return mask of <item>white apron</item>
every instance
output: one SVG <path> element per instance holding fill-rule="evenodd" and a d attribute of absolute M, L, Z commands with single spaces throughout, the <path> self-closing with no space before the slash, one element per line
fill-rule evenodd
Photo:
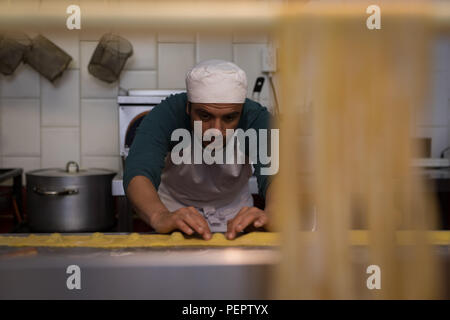
<path fill-rule="evenodd" d="M 172 212 L 184 207 L 192 206 L 198 210 L 204 217 L 207 221 L 211 232 L 227 232 L 227 221 L 231 219 L 239 212 L 242 207 L 253 207 L 253 200 L 249 188 L 249 179 L 252 175 L 252 168 L 250 164 L 181 164 L 177 165 L 172 162 L 170 154 L 166 157 L 165 166 L 162 172 L 160 185 L 158 189 L 158 193 L 161 200 L 168 210 Z M 192 159 L 193 161 L 193 152 L 189 151 Z M 239 148 L 237 146 L 234 151 L 239 152 Z M 193 138 L 194 143 L 198 143 L 196 138 Z"/>

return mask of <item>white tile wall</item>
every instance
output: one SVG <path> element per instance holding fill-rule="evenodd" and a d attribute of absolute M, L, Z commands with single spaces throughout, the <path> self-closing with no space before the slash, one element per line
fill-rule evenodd
<path fill-rule="evenodd" d="M 416 116 L 417 125 L 424 126 L 447 126 L 449 109 L 446 101 L 449 99 L 450 83 L 450 71 L 434 71 L 431 76 L 431 82 L 430 95 L 422 108 L 419 106 Z"/>
<path fill-rule="evenodd" d="M 112 28 L 99 28 L 97 27 L 95 28 L 88 26 L 87 27 L 82 25 L 82 27 L 80 31 L 80 40 L 83 41 L 99 41 L 99 40 L 104 34 L 108 33 L 113 32 Z"/>
<path fill-rule="evenodd" d="M 136 71 L 126 70 L 122 72 L 120 80 L 120 88 L 128 90 L 131 89 L 157 89 L 157 71 Z"/>
<path fill-rule="evenodd" d="M 252 31 L 241 31 L 239 32 L 234 32 L 233 35 L 233 42 L 236 43 L 267 43 L 268 41 L 268 35 L 265 33 L 258 32 Z"/>
<path fill-rule="evenodd" d="M 428 137 L 432 138 L 432 157 L 439 157 L 442 150 L 450 145 L 450 53 L 450 36 L 446 35 L 441 35 L 434 40 L 432 54 L 432 69 L 430 95 L 424 108 L 420 109 L 416 112 L 416 136 Z M 446 157 L 450 157 L 450 153 L 446 152 Z"/>
<path fill-rule="evenodd" d="M 57 79 L 54 83 L 52 83 L 41 77 L 41 93 L 42 111 L 41 109 L 42 120 L 41 124 L 44 126 L 79 126 L 80 103 L 79 99 L 80 95 L 79 88 L 80 81 L 79 76 L 79 70 L 66 70 L 62 77 Z"/>
<path fill-rule="evenodd" d="M 42 140 L 41 144 L 42 148 L 41 164 L 43 168 L 56 167 L 63 168 L 68 161 L 73 161 L 80 162 L 80 136 L 78 128 L 42 128 Z"/>
<path fill-rule="evenodd" d="M 75 69 L 79 68 L 80 59 L 79 56 L 79 35 L 80 31 L 76 30 L 70 30 L 66 29 L 65 24 L 65 19 L 61 19 L 63 23 L 61 28 L 56 30 L 42 30 L 42 34 L 73 58 L 68 68 Z"/>
<path fill-rule="evenodd" d="M 22 168 L 23 170 L 23 183 L 26 183 L 26 177 L 25 173 L 32 170 L 40 169 L 41 167 L 41 158 L 39 157 L 3 157 L 2 166 L 2 167 L 7 168 Z M 9 182 L 5 182 L 5 185 L 10 185 L 12 181 L 7 181 Z"/>
<path fill-rule="evenodd" d="M 130 31 L 122 31 L 118 34 L 126 39 L 132 44 L 133 48 L 133 52 L 132 56 L 128 59 L 124 69 L 131 70 L 155 70 L 157 66 L 157 55 L 156 34 L 143 30 L 134 30 Z"/>
<path fill-rule="evenodd" d="M 118 123 L 118 109 L 116 100 L 112 99 L 81 99 L 81 150 L 83 156 L 119 156 Z"/>
<path fill-rule="evenodd" d="M 106 157 L 108 156 L 83 156 L 81 162 L 81 167 L 84 168 L 104 168 L 119 172 L 120 168 L 120 157 L 116 156 L 112 156 Z"/>
<path fill-rule="evenodd" d="M 3 167 L 8 168 L 16 167 L 20 167 L 24 169 L 24 171 L 34 170 L 37 169 L 41 168 L 41 158 L 39 157 L 11 157 L 5 156 L 7 157 L 3 157 Z"/>
<path fill-rule="evenodd" d="M 159 88 L 170 89 L 185 89 L 185 76 L 187 72 L 195 64 L 195 45 L 190 43 L 160 43 L 158 47 L 158 84 Z"/>
<path fill-rule="evenodd" d="M 193 32 L 160 32 L 162 33 L 158 33 L 158 42 L 171 43 L 194 43 L 195 41 L 195 33 Z"/>
<path fill-rule="evenodd" d="M 436 38 L 433 44 L 432 60 L 433 70 L 440 71 L 450 71 L 450 37 L 441 36 Z"/>
<path fill-rule="evenodd" d="M 260 76 L 264 76 L 261 71 L 262 67 L 262 50 L 265 44 L 234 44 L 233 47 L 234 58 L 234 62 L 242 68 L 246 72 L 248 81 L 248 96 L 250 97 L 253 90 L 256 78 Z M 263 100 L 267 103 L 269 100 L 269 82 L 267 78 L 262 90 L 260 97 Z"/>
<path fill-rule="evenodd" d="M 80 41 L 81 69 L 81 98 L 116 98 L 118 93 L 118 86 L 117 82 L 113 83 L 107 83 L 96 78 L 89 73 L 87 68 L 92 55 L 99 41 Z"/>
<path fill-rule="evenodd" d="M 2 99 L 0 108 L 1 116 L 1 127 L 0 125 L 2 156 L 40 156 L 40 99 Z"/>
<path fill-rule="evenodd" d="M 198 62 L 210 59 L 220 59 L 229 61 L 233 61 L 233 57 L 232 34 L 219 34 L 202 32 L 197 34 L 196 51 L 196 62 Z"/>
<path fill-rule="evenodd" d="M 450 93 L 447 101 L 447 103 L 449 112 L 448 113 L 449 116 L 448 121 L 448 126 L 450 131 Z M 450 141 L 450 136 L 449 139 Z"/>
<path fill-rule="evenodd" d="M 40 95 L 40 77 L 38 73 L 33 70 L 30 66 L 22 63 L 17 68 L 13 74 L 9 76 L 2 76 L 0 81 L 1 83 L 0 89 L 0 93 L 2 97 L 26 98 L 38 98 Z"/>

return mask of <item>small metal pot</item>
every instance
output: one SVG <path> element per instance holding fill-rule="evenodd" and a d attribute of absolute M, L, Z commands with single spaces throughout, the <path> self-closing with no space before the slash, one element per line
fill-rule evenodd
<path fill-rule="evenodd" d="M 26 172 L 27 190 L 27 209 L 30 229 L 34 232 L 85 232 L 106 231 L 114 225 L 113 201 L 111 189 L 112 185 L 112 180 L 116 173 L 105 169 L 94 169 L 80 170 L 78 164 L 74 162 L 69 162 L 65 169 L 43 169 Z"/>

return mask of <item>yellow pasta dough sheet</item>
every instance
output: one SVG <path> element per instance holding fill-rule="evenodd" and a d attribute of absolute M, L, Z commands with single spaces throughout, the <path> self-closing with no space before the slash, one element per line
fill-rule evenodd
<path fill-rule="evenodd" d="M 117 235 L 97 233 L 82 235 L 65 235 L 58 233 L 47 235 L 31 234 L 27 236 L 0 236 L 0 246 L 25 247 L 83 247 L 106 248 L 154 247 L 222 247 L 239 246 L 243 247 L 248 246 L 256 247 L 260 246 L 265 247 L 278 245 L 278 236 L 276 233 L 262 232 L 254 232 L 242 235 L 233 240 L 226 239 L 224 234 L 220 233 L 214 233 L 212 239 L 206 241 L 198 237 L 186 236 L 179 232 L 175 232 L 169 235 L 163 234 L 143 234 L 133 233 L 125 235 Z"/>
<path fill-rule="evenodd" d="M 109 234 L 97 233 L 82 235 L 64 235 L 59 233 L 47 234 L 31 234 L 27 236 L 14 236 L 10 235 L 0 236 L 0 246 L 19 247 L 81 247 L 104 248 L 163 247 L 274 247 L 280 245 L 280 234 L 271 232 L 254 232 L 242 235 L 233 240 L 226 239 L 224 234 L 220 233 L 215 233 L 210 241 L 206 241 L 198 237 L 186 236 L 179 232 L 175 232 L 169 235 L 163 234 L 143 234 L 133 233 L 124 235 L 122 234 Z M 437 245 L 450 245 L 450 231 L 434 231 L 428 232 L 427 237 L 430 244 Z M 369 232 L 360 230 L 355 230 L 349 232 L 349 244 L 354 245 L 369 245 Z M 398 244 L 403 245 L 414 244 L 415 235 L 409 231 L 399 231 L 397 235 Z M 319 236 L 319 232 L 301 232 L 306 243 L 314 243 Z"/>

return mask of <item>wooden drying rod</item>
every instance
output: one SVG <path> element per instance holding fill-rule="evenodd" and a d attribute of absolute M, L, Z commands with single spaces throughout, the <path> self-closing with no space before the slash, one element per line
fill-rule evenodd
<path fill-rule="evenodd" d="M 165 29 L 178 28 L 229 28 L 270 29 L 291 18 L 334 18 L 361 19 L 363 24 L 367 16 L 366 9 L 372 2 L 363 3 L 360 1 L 350 4 L 310 3 L 306 1 L 270 1 L 266 2 L 245 0 L 209 1 L 202 0 L 198 1 L 140 1 L 134 0 L 120 1 L 92 0 L 81 3 L 81 28 L 104 27 L 135 27 Z M 21 2 L 1 1 L 0 6 L 0 28 L 22 27 L 50 27 L 65 26 L 65 21 L 69 15 L 66 11 L 68 4 L 57 0 L 48 0 L 44 1 L 27 1 Z M 405 2 L 386 5 L 385 1 L 380 4 L 382 17 L 395 16 L 429 16 L 434 26 L 439 30 L 450 31 L 450 3 L 429 3 L 406 1 Z"/>

